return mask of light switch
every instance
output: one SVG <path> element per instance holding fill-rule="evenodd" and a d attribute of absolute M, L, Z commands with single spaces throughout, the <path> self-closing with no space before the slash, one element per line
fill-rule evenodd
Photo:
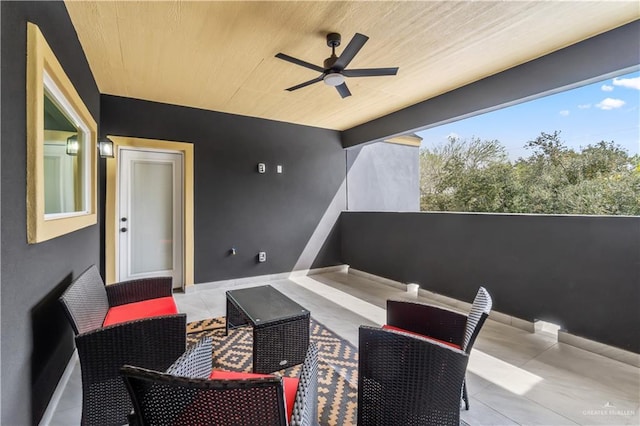
<path fill-rule="evenodd" d="M 281 172 L 282 174 L 283 170 L 282 165 L 277 165 L 276 170 L 276 172 L 280 174 Z"/>

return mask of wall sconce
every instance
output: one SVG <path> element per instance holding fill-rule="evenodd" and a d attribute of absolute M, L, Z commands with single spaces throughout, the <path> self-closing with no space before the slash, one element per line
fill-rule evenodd
<path fill-rule="evenodd" d="M 112 141 L 107 138 L 103 138 L 105 139 L 100 140 L 98 148 L 99 148 L 99 153 L 101 158 L 113 158 L 115 157 L 114 150 L 114 145 L 113 141 Z"/>
<path fill-rule="evenodd" d="M 101 158 L 114 158 L 114 145 L 112 141 L 107 138 L 101 140 L 98 144 L 98 148 L 99 154 Z M 72 156 L 77 156 L 79 151 L 80 146 L 77 135 L 74 135 L 67 138 L 66 145 L 66 154 Z"/>
<path fill-rule="evenodd" d="M 78 139 L 77 134 L 71 136 L 67 138 L 66 145 L 66 154 L 72 156 L 77 156 L 79 151 L 79 143 Z"/>

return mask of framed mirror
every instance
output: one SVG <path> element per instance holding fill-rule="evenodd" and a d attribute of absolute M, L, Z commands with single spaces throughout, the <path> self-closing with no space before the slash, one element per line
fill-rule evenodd
<path fill-rule="evenodd" d="M 96 207 L 97 125 L 36 25 L 28 22 L 27 37 L 27 236 L 29 243 L 38 243 L 97 223 Z"/>

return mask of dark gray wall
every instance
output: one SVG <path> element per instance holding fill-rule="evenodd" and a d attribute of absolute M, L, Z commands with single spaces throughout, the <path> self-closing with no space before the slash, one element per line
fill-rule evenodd
<path fill-rule="evenodd" d="M 406 283 L 418 283 L 422 288 L 462 300 L 472 301 L 479 285 L 485 286 L 493 297 L 495 310 L 527 320 L 545 320 L 558 324 L 570 333 L 638 353 L 640 346 L 640 217 L 556 216 L 438 213 L 368 213 L 346 212 L 341 215 L 342 251 L 344 262 L 357 269 Z"/>
<path fill-rule="evenodd" d="M 420 210 L 419 199 L 420 195 L 419 178 L 419 147 L 382 142 L 378 142 L 361 146 L 347 150 L 347 174 L 348 210 L 353 211 L 390 211 L 407 212 Z"/>
<path fill-rule="evenodd" d="M 97 88 L 63 2 L 2 2 L 1 6 L 1 193 L 2 197 L 1 218 L 1 303 L 2 363 L 1 367 L 2 401 L 1 425 L 20 425 L 35 424 L 39 421 L 73 350 L 73 334 L 57 299 L 72 279 L 92 264 L 99 263 L 99 239 L 98 226 L 93 226 L 38 244 L 28 245 L 26 234 L 26 37 L 27 20 L 39 26 L 46 39 L 96 121 L 99 117 L 99 96 Z"/>
<path fill-rule="evenodd" d="M 557 92 L 581 82 L 589 81 L 625 69 L 637 69 L 640 62 L 640 21 L 636 21 L 497 74 L 460 88 L 345 131 L 341 134 L 343 146 L 348 147 L 426 128 L 439 124 L 493 110 L 538 96 L 542 93 L 549 94 Z"/>
<path fill-rule="evenodd" d="M 321 236 L 315 235 L 317 248 L 305 265 L 298 260 L 328 208 L 332 207 L 334 221 L 344 207 L 346 196 L 343 185 L 345 178 L 345 154 L 340 144 L 338 132 L 272 121 L 104 95 L 101 104 L 103 134 L 107 134 L 187 142 L 194 143 L 195 213 L 195 283 L 291 271 L 295 267 L 299 269 L 340 264 L 340 245 L 334 222 L 328 223 Z M 267 263 L 258 264 L 255 258 L 259 251 L 267 251 Z M 267 164 L 267 174 L 256 173 L 259 161 Z M 275 174 L 276 164 L 282 164 L 284 173 Z M 234 246 L 238 254 L 232 257 L 228 252 Z"/>

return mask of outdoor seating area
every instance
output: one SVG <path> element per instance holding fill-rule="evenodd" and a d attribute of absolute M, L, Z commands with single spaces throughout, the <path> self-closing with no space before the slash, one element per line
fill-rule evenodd
<path fill-rule="evenodd" d="M 82 425 L 125 424 L 172 424 L 199 425 L 211 418 L 220 424 L 264 425 L 271 424 L 312 426 L 318 423 L 318 350 L 315 342 L 310 342 L 310 312 L 270 285 L 263 285 L 226 291 L 225 337 L 235 328 L 249 325 L 252 331 L 252 373 L 214 370 L 212 338 L 202 338 L 183 353 L 187 331 L 186 314 L 179 314 L 172 293 L 172 277 L 146 278 L 105 286 L 94 264 L 80 275 L 61 296 L 60 300 L 74 329 L 82 374 Z M 492 302 L 486 288 L 480 287 L 468 315 L 416 301 L 387 300 L 387 321 L 381 329 L 361 325 L 359 332 L 357 388 L 357 418 L 360 426 L 402 424 L 460 424 L 460 391 L 467 411 L 469 406 L 465 377 L 469 353 L 491 309 Z M 297 377 L 282 377 L 269 374 L 302 363 Z M 121 379 L 125 382 L 131 401 L 127 400 Z"/>
<path fill-rule="evenodd" d="M 226 291 L 225 337 L 237 327 L 248 326 L 252 329 L 252 373 L 213 369 L 213 344 L 209 336 L 198 340 L 181 355 L 187 333 L 186 314 L 178 314 L 172 291 L 171 277 L 142 279 L 105 286 L 94 265 L 77 278 L 60 298 L 75 332 L 81 368 L 83 405 L 81 424 L 86 425 L 124 424 L 126 418 L 130 424 L 172 424 L 199 425 L 214 419 L 216 424 L 312 426 L 318 424 L 318 349 L 315 342 L 310 342 L 310 312 L 270 285 L 263 285 Z M 387 323 L 381 328 L 360 326 L 359 335 L 357 380 L 357 420 L 361 426 L 403 424 L 460 424 L 460 393 L 467 411 L 469 406 L 465 377 L 469 353 L 491 309 L 492 302 L 486 288 L 480 287 L 468 315 L 416 301 L 387 300 Z M 270 374 L 299 364 L 303 364 L 295 376 Z M 126 400 L 120 377 L 126 385 L 131 401 Z"/>
<path fill-rule="evenodd" d="M 437 387 L 439 396 L 448 395 L 449 411 L 453 410 L 452 397 L 460 419 L 469 425 L 504 424 L 636 424 L 639 418 L 634 399 L 640 380 L 637 368 L 557 342 L 550 334 L 533 334 L 492 320 L 490 314 L 479 333 L 470 353 L 403 332 L 381 329 L 382 324 L 403 325 L 402 320 L 387 317 L 387 301 L 392 298 L 398 304 L 422 305 L 428 303 L 463 314 L 470 306 L 463 301 L 457 306 L 444 305 L 441 301 L 425 298 L 395 287 L 342 271 L 268 281 L 272 287 L 309 310 L 313 319 L 322 323 L 359 351 L 361 363 L 366 363 L 372 347 L 392 338 L 393 344 L 381 346 L 394 348 L 393 356 L 379 356 L 375 370 L 380 374 L 408 378 L 412 369 L 414 381 L 421 375 L 415 362 L 426 361 L 424 375 L 434 375 L 442 361 L 448 363 L 445 378 L 450 393 L 443 392 L 442 383 L 425 381 L 421 395 L 429 395 Z M 172 399 L 178 388 L 189 387 L 213 394 L 227 388 L 214 380 L 210 383 L 207 373 L 211 371 L 211 340 L 192 333 L 190 350 L 165 373 L 148 371 L 138 368 L 124 368 L 130 392 L 149 392 L 149 386 L 141 386 L 146 381 L 159 381 Z M 196 292 L 185 294 L 176 293 L 175 298 L 180 311 L 187 313 L 189 323 L 195 328 L 202 327 L 211 318 L 224 317 L 226 313 L 225 291 L 255 287 L 267 282 L 254 282 L 228 287 L 205 284 Z M 74 377 L 79 373 L 75 367 L 50 425 L 78 424 L 80 416 L 80 390 Z M 320 424 L 388 424 L 390 417 L 357 420 L 360 411 L 331 407 L 321 403 L 318 407 L 318 417 L 328 414 L 334 421 Z M 413 362 L 401 375 L 392 363 L 419 345 L 428 346 L 423 356 L 405 358 Z M 358 388 L 369 372 L 359 371 L 358 379 L 348 378 L 341 397 L 363 398 Z M 466 372 L 471 409 L 465 410 L 459 398 Z M 243 386 L 249 389 L 257 382 L 267 382 L 271 386 L 282 386 L 282 381 L 265 378 L 254 379 L 249 372 L 249 378 Z M 317 344 L 312 334 L 312 347 L 317 349 L 319 358 L 335 347 L 327 341 Z M 292 408 L 291 424 L 313 424 L 302 420 L 301 409 Z M 235 339 L 232 333 L 225 337 L 225 324 L 220 322 L 217 326 L 221 342 Z M 225 362 L 235 359 L 238 364 L 251 357 L 250 351 L 243 357 L 236 351 L 231 358 L 224 354 Z M 304 367 L 295 375 L 313 381 L 304 372 L 314 371 L 311 367 Z M 181 411 L 167 402 L 160 405 L 173 412 Z M 282 402 L 276 397 L 274 406 L 283 407 Z M 454 333 L 464 339 L 463 328 Z M 176 377 L 185 375 L 199 379 L 180 379 Z M 443 424 L 452 424 L 455 420 L 445 419 Z M 181 398 L 173 398 L 174 404 L 180 404 Z M 319 401 L 323 401 L 323 392 L 318 392 Z M 617 408 L 613 409 L 602 408 L 606 404 Z M 327 378 L 320 369 L 319 378 Z M 140 404 L 134 403 L 137 410 L 143 409 Z M 304 365 L 309 365 L 309 353 Z"/>

